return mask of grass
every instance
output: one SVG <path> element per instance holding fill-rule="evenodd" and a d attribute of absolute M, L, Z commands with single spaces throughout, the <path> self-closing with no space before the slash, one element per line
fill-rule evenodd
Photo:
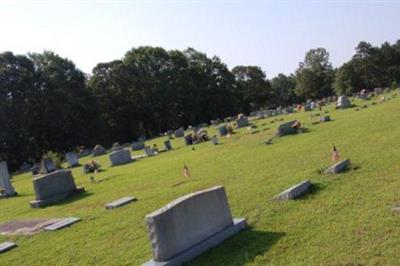
<path fill-rule="evenodd" d="M 82 221 L 64 230 L 53 232 L 45 232 L 31 236 L 0 236 L 0 241 L 15 241 L 19 247 L 0 256 L 0 265 L 139 265 L 152 258 L 144 219 L 145 215 L 186 194 L 217 185 L 225 185 L 233 216 L 247 218 L 250 228 L 189 263 L 191 265 L 398 265 L 400 258 L 400 215 L 392 212 L 391 208 L 400 202 L 400 122 L 400 97 L 382 103 L 363 109 L 334 110 L 332 106 L 325 107 L 334 121 L 312 125 L 309 113 L 302 112 L 283 117 L 285 121 L 298 118 L 310 130 L 306 133 L 275 139 L 272 145 L 266 145 L 262 142 L 271 137 L 281 121 L 272 123 L 273 118 L 254 121 L 261 133 L 253 134 L 246 129 L 240 129 L 230 138 L 222 138 L 220 146 L 213 146 L 210 142 L 198 145 L 194 151 L 189 147 L 184 146 L 183 139 L 176 139 L 171 142 L 175 150 L 123 166 L 111 167 L 107 156 L 95 158 L 103 165 L 103 171 L 96 177 L 103 182 L 91 184 L 88 176 L 83 175 L 80 168 L 74 168 L 73 173 L 78 185 L 86 188 L 86 194 L 43 209 L 31 209 L 28 203 L 35 198 L 30 174 L 24 174 L 13 177 L 13 185 L 19 193 L 17 197 L 0 200 L 0 224 L 15 219 L 72 217 L 80 217 Z M 294 201 L 278 202 L 272 200 L 273 196 L 293 185 L 309 178 L 315 185 L 312 193 Z M 333 143 L 337 146 L 342 158 L 350 158 L 357 169 L 338 175 L 322 175 L 319 171 L 331 165 L 331 150 Z M 130 195 L 138 197 L 138 201 L 111 211 L 104 208 L 105 203 Z M 188 179 L 182 176 L 183 163 L 188 164 L 192 177 Z M 162 147 L 163 137 L 147 142 Z M 208 128 L 210 134 L 215 133 L 215 128 Z M 83 163 L 91 158 L 84 158 L 79 161 Z M 360 106 L 365 103 L 355 102 Z"/>

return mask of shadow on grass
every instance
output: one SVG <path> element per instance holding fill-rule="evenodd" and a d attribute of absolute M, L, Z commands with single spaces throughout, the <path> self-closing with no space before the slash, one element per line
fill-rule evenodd
<path fill-rule="evenodd" d="M 308 192 L 304 194 L 295 200 L 306 200 L 310 199 L 310 197 L 314 196 L 327 187 L 324 185 L 320 183 L 312 183 L 312 184 Z"/>
<path fill-rule="evenodd" d="M 284 237 L 287 234 L 280 232 L 261 231 L 249 228 L 223 242 L 220 246 L 213 248 L 194 260 L 188 263 L 190 265 L 244 265 L 253 261 L 258 256 L 263 254 L 269 250 L 269 248 L 278 242 L 280 238 Z"/>
<path fill-rule="evenodd" d="M 60 206 L 69 204 L 79 200 L 81 200 L 90 196 L 94 194 L 93 193 L 85 191 L 85 192 L 71 196 L 57 203 L 49 205 L 50 206 Z"/>

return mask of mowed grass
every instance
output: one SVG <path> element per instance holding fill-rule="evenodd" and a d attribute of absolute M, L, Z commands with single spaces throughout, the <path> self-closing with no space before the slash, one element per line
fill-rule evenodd
<path fill-rule="evenodd" d="M 77 184 L 84 187 L 88 193 L 43 209 L 31 209 L 28 202 L 34 199 L 31 174 L 13 176 L 13 184 L 19 193 L 18 197 L 0 200 L 0 224 L 15 219 L 71 217 L 80 217 L 82 221 L 68 228 L 54 232 L 44 232 L 31 236 L 0 236 L 0 241 L 15 241 L 19 247 L 0 256 L 0 265 L 140 265 L 151 258 L 151 251 L 144 219 L 145 215 L 186 194 L 217 185 L 225 185 L 233 217 L 246 217 L 251 227 L 188 264 L 195 265 L 400 265 L 400 214 L 393 213 L 390 209 L 400 203 L 400 97 L 384 103 L 371 106 L 371 100 L 366 109 L 334 110 L 333 106 L 325 107 L 321 114 L 327 109 L 334 121 L 315 125 L 311 125 L 310 114 L 305 112 L 254 121 L 261 133 L 253 134 L 246 129 L 240 129 L 230 138 L 222 138 L 220 146 L 213 146 L 210 142 L 194 146 L 195 150 L 185 146 L 182 139 L 173 140 L 173 151 L 125 165 L 111 168 L 107 155 L 96 158 L 102 165 L 104 170 L 96 178 L 102 182 L 91 184 L 88 175 L 83 175 L 80 168 L 74 168 L 73 173 Z M 274 135 L 275 129 L 282 121 L 270 123 L 277 118 L 286 120 L 299 119 L 310 131 L 306 133 L 275 139 L 273 145 L 264 145 L 263 141 Z M 278 202 L 272 200 L 273 196 L 293 185 L 309 178 L 315 185 L 312 193 L 294 201 Z M 342 158 L 350 158 L 356 169 L 337 175 L 322 175 L 319 171 L 331 165 L 331 152 L 333 143 L 337 146 Z M 105 210 L 104 204 L 125 196 L 136 196 L 138 201 L 114 210 Z M 192 178 L 184 178 L 182 172 L 184 162 L 188 165 Z M 162 147 L 163 137 L 147 142 Z M 90 158 L 81 158 L 80 163 L 86 163 Z M 208 128 L 210 136 L 216 128 Z M 356 102 L 359 106 L 365 102 Z"/>

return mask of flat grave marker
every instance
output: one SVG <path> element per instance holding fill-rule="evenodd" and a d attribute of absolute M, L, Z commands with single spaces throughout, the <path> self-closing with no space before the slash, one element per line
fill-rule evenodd
<path fill-rule="evenodd" d="M 120 207 L 132 202 L 136 201 L 137 199 L 134 197 L 123 197 L 123 198 L 116 200 L 105 205 L 105 208 L 108 209 L 112 209 Z"/>
<path fill-rule="evenodd" d="M 69 226 L 81 220 L 79 219 L 81 218 L 74 217 L 70 217 L 61 220 L 48 226 L 44 227 L 44 230 L 51 231 L 53 231 L 61 229 Z"/>
<path fill-rule="evenodd" d="M 15 243 L 11 242 L 4 242 L 0 244 L 0 253 L 3 253 L 12 249 L 18 246 Z"/>

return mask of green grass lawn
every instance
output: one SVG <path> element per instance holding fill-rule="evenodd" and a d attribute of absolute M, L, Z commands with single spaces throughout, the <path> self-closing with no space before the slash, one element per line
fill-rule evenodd
<path fill-rule="evenodd" d="M 83 220 L 68 228 L 53 232 L 44 232 L 31 236 L 0 236 L 0 243 L 7 240 L 17 242 L 18 248 L 0 255 L 0 265 L 140 265 L 152 257 L 144 219 L 145 215 L 186 194 L 217 185 L 225 186 L 233 216 L 246 218 L 251 227 L 188 264 L 194 265 L 400 265 L 400 214 L 392 213 L 391 208 L 400 203 L 400 97 L 372 107 L 370 100 L 366 109 L 333 110 L 333 106 L 325 106 L 334 121 L 312 126 L 309 113 L 302 112 L 283 117 L 285 122 L 297 118 L 308 128 L 310 132 L 275 139 L 273 145 L 266 145 L 262 142 L 272 136 L 280 122 L 271 123 L 276 117 L 254 121 L 261 133 L 252 134 L 246 129 L 240 129 L 230 138 L 220 138 L 221 146 L 212 146 L 211 142 L 195 145 L 196 149 L 184 146 L 183 139 L 172 140 L 173 151 L 118 167 L 110 167 L 108 156 L 96 157 L 104 169 L 96 178 L 103 181 L 92 185 L 88 176 L 83 175 L 80 168 L 74 168 L 73 173 L 78 185 L 86 188 L 86 194 L 43 209 L 31 209 L 28 204 L 34 197 L 31 173 L 13 176 L 13 184 L 20 196 L 0 200 L 0 224 L 13 219 L 79 217 Z M 273 196 L 293 185 L 309 178 L 315 185 L 312 193 L 294 201 L 278 202 L 272 200 Z M 350 158 L 356 169 L 337 175 L 321 175 L 320 170 L 331 165 L 331 151 L 333 143 L 337 146 L 342 158 Z M 138 201 L 114 210 L 105 210 L 104 204 L 125 196 L 136 196 Z M 182 176 L 183 163 L 188 164 L 192 177 L 186 178 Z M 163 148 L 164 137 L 147 142 Z M 209 128 L 209 136 L 215 132 L 215 128 Z M 84 163 L 91 158 L 81 158 L 79 162 Z"/>

